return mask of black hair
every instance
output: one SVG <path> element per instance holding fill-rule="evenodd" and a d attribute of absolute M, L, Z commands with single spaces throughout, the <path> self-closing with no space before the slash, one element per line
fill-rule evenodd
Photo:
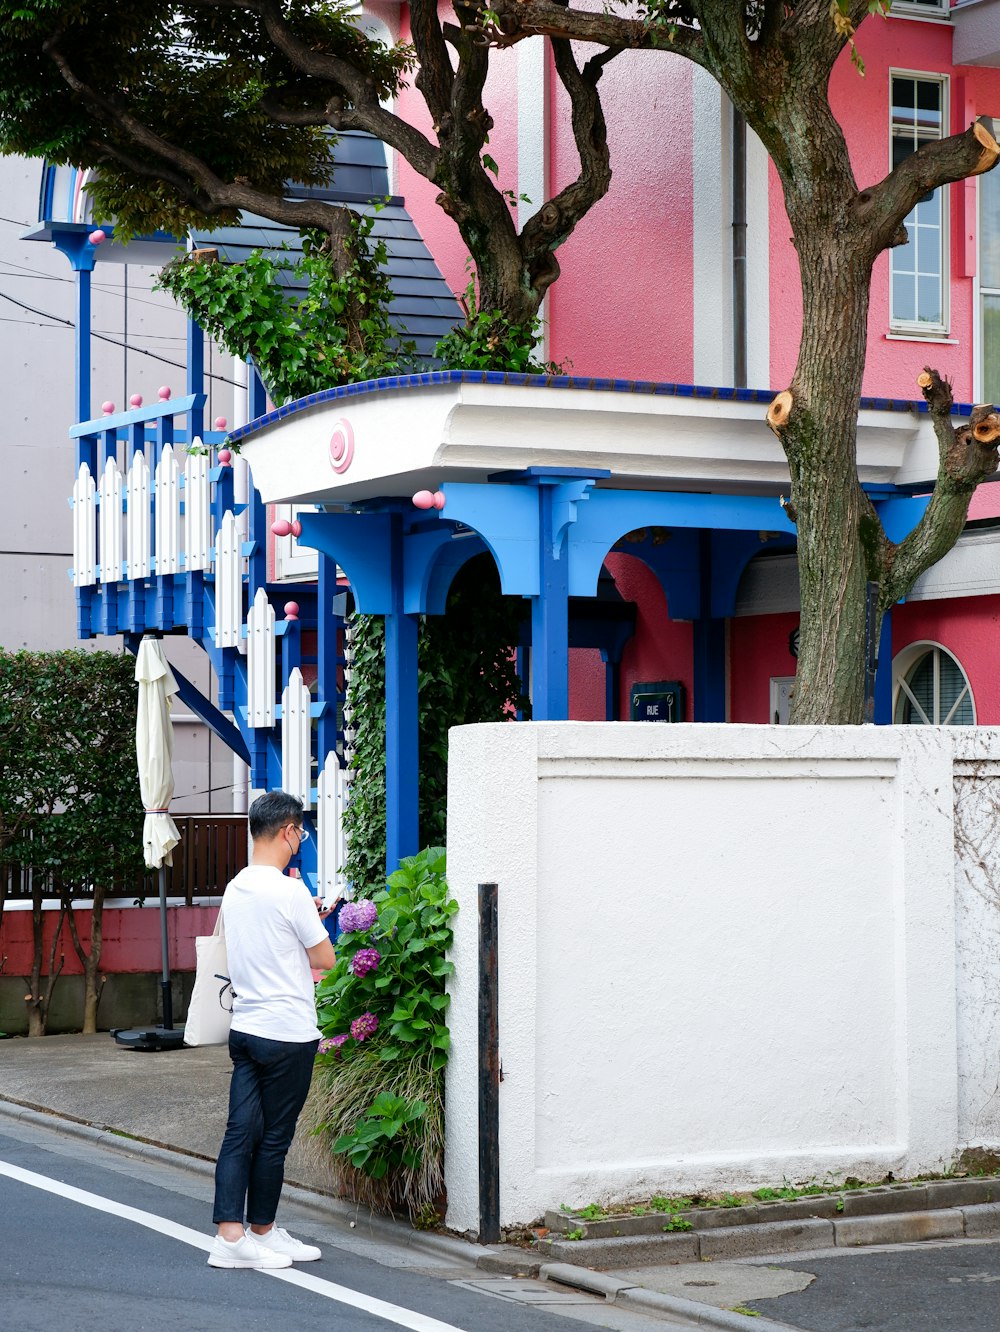
<path fill-rule="evenodd" d="M 250 834 L 253 839 L 274 837 L 283 827 L 290 823 L 301 825 L 304 813 L 304 806 L 298 798 L 280 790 L 274 790 L 258 796 L 251 805 L 248 813 Z"/>

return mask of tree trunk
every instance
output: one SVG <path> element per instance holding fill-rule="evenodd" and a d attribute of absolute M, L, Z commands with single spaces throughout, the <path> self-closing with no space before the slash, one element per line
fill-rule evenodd
<path fill-rule="evenodd" d="M 786 450 L 792 479 L 791 500 L 796 526 L 802 612 L 797 673 L 791 715 L 792 724 L 860 724 L 864 719 L 866 583 L 876 575 L 881 525 L 858 481 L 856 461 L 857 412 L 865 359 L 870 272 L 852 251 L 849 237 L 832 229 L 816 236 L 814 221 L 809 247 L 799 251 L 803 297 L 803 329 L 798 362 L 790 390 L 792 403 L 785 427 L 776 429 Z"/>

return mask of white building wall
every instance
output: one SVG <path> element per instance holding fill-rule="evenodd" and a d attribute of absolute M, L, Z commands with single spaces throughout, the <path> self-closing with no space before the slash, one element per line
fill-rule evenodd
<path fill-rule="evenodd" d="M 447 1093 L 447 1224 L 463 1231 L 477 1229 L 477 884 L 499 883 L 501 1223 L 529 1223 L 550 1207 L 854 1176 L 903 1178 L 948 1165 L 965 1144 L 1000 1142 L 998 1079 L 1000 848 L 980 835 L 995 823 L 1000 731 L 969 728 L 817 728 L 551 723 L 456 728 L 451 734 L 449 774 L 449 882 L 458 902 Z M 953 773 L 961 783 L 970 838 L 956 878 Z"/>

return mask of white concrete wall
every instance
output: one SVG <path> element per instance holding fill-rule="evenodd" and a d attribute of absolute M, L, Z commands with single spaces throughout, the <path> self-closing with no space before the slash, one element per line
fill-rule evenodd
<path fill-rule="evenodd" d="M 448 838 L 450 883 L 458 901 L 447 1096 L 448 1225 L 477 1229 L 477 884 L 499 883 L 502 1224 L 528 1223 L 550 1206 L 830 1178 L 906 1176 L 947 1164 L 965 1144 L 1000 1141 L 1000 852 L 994 803 L 1000 790 L 1000 731 L 953 728 L 821 728 L 544 723 L 456 728 L 451 734 Z M 954 780 L 966 848 L 956 876 Z"/>

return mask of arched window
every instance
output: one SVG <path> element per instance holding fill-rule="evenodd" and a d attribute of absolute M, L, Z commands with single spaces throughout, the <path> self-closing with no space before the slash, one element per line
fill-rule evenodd
<path fill-rule="evenodd" d="M 974 725 L 976 721 L 973 696 L 968 680 L 958 660 L 938 644 L 925 642 L 912 645 L 900 653 L 894 664 L 895 699 L 893 719 L 896 724 L 929 725 Z"/>

